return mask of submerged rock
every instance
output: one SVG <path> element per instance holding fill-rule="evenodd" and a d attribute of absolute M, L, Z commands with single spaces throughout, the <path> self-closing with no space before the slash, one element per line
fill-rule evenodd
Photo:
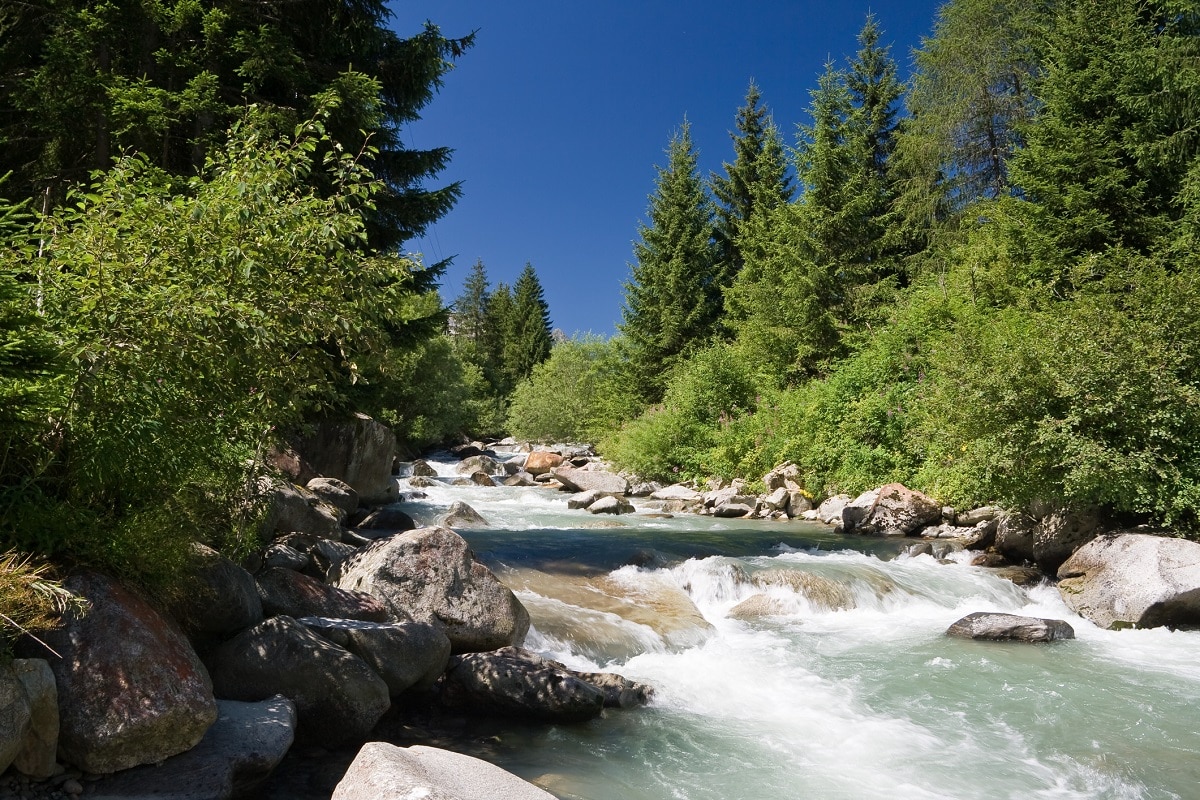
<path fill-rule="evenodd" d="M 1043 642 L 1075 638 L 1074 630 L 1066 621 L 1053 619 L 1044 619 L 992 612 L 975 612 L 953 623 L 946 632 L 948 636 L 981 640 Z"/>

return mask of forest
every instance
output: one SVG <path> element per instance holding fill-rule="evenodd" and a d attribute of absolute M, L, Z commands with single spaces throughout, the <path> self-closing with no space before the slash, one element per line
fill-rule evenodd
<path fill-rule="evenodd" d="M 491 286 L 481 262 L 452 303 L 437 292 L 446 263 L 420 263 L 402 247 L 452 208 L 463 187 L 437 184 L 451 152 L 407 148 L 402 138 L 474 37 L 449 38 L 433 25 L 406 39 L 390 30 L 384 2 L 44 2 L 0 10 L 0 549 L 101 567 L 142 586 L 169 584 L 196 539 L 236 555 L 256 546 L 254 485 L 270 447 L 319 418 L 360 410 L 390 423 L 411 453 L 462 436 L 594 441 L 608 460 L 647 479 L 757 478 L 784 460 L 797 464 L 813 497 L 900 480 L 949 504 L 1046 502 L 1088 507 L 1193 533 L 1200 522 L 1200 263 L 1200 11 L 1180 0 L 1017 3 L 956 0 L 944 5 L 905 78 L 877 20 L 868 16 L 855 57 L 818 75 L 797 141 L 788 143 L 755 84 L 736 113 L 732 160 L 719 175 L 701 176 L 687 123 L 672 137 L 638 236 L 617 337 L 556 338 L 533 265 L 512 285 Z"/>

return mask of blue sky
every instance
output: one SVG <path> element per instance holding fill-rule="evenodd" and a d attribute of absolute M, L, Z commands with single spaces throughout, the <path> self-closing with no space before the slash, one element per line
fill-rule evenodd
<path fill-rule="evenodd" d="M 427 18 L 452 38 L 477 30 L 477 41 L 448 76 L 440 93 L 403 135 L 411 148 L 449 146 L 456 152 L 443 180 L 463 180 L 464 194 L 455 209 L 409 246 L 430 261 L 455 256 L 441 289 L 447 303 L 456 297 L 471 265 L 481 258 L 492 283 L 513 282 L 527 261 L 533 264 L 544 286 L 554 326 L 568 333 L 615 333 L 637 232 L 670 136 L 687 116 L 706 175 L 734 158 L 729 133 L 751 77 L 756 81 L 788 143 L 794 143 L 797 123 L 806 121 L 809 92 L 828 59 L 842 65 L 857 49 L 856 36 L 869 10 L 877 16 L 903 76 L 909 73 L 911 51 L 932 29 L 937 0 L 874 0 L 870 2 L 720 2 L 716 0 L 619 0 L 612 2 L 527 2 L 523 0 L 448 0 L 434 3 L 393 3 L 393 27 L 402 35 L 417 32 Z"/>

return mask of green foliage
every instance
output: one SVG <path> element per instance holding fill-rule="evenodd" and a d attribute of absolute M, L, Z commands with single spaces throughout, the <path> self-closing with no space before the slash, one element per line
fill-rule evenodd
<path fill-rule="evenodd" d="M 517 386 L 509 410 L 508 429 L 513 435 L 526 440 L 566 442 L 577 441 L 597 442 L 608 436 L 622 423 L 638 414 L 640 406 L 636 397 L 630 392 L 616 341 L 593 337 L 585 337 L 561 341 L 555 344 L 548 360 L 534 367 L 531 377 Z"/>
<path fill-rule="evenodd" d="M 513 287 L 512 307 L 503 323 L 503 362 L 509 383 L 514 385 L 530 376 L 534 368 L 549 357 L 552 345 L 550 317 L 542 286 L 532 265 L 527 262 Z"/>

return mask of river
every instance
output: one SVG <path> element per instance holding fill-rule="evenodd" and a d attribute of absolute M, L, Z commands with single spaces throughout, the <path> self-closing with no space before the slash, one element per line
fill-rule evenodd
<path fill-rule="evenodd" d="M 454 500 L 464 500 L 484 516 L 491 528 L 460 531 L 476 552 L 519 596 L 534 620 L 526 646 L 578 669 L 617 671 L 656 688 L 650 707 L 610 712 L 586 725 L 546 727 L 480 723 L 452 746 L 486 758 L 568 800 L 764 800 L 780 798 L 1198 798 L 1200 790 L 1200 632 L 1101 630 L 1070 612 L 1051 586 L 1022 589 L 960 559 L 948 563 L 900 554 L 902 541 L 836 535 L 818 524 L 633 515 L 600 518 L 566 508 L 567 494 L 544 489 L 450 487 L 451 462 L 439 462 L 439 483 L 407 507 L 420 523 L 431 523 Z M 1066 619 L 1078 638 L 1045 645 L 965 641 L 943 635 L 950 623 L 971 612 L 988 610 Z M 730 611 L 753 594 L 766 594 L 770 615 L 746 616 Z"/>

